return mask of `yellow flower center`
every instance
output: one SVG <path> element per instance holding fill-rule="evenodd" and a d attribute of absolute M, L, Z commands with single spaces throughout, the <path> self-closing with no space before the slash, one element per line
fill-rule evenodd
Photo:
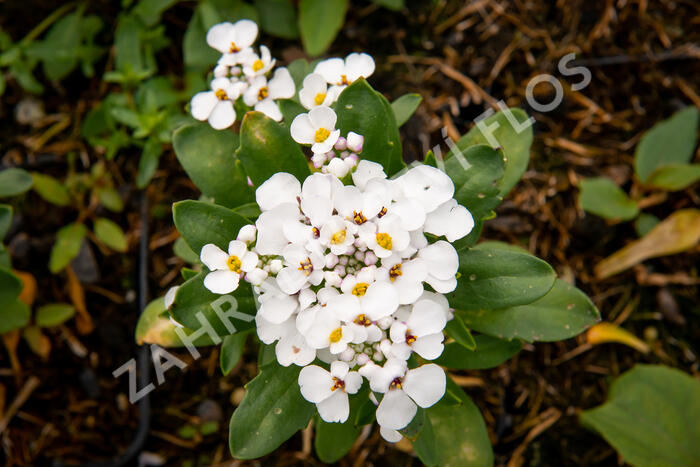
<path fill-rule="evenodd" d="M 264 86 L 260 88 L 258 92 L 258 100 L 260 101 L 268 97 L 269 93 L 268 88 L 265 86 Z"/>
<path fill-rule="evenodd" d="M 217 89 L 215 92 L 216 97 L 221 101 L 226 100 L 228 99 L 227 92 L 222 89 Z"/>
<path fill-rule="evenodd" d="M 325 141 L 329 136 L 331 132 L 327 129 L 323 128 L 320 128 L 316 130 L 315 136 L 314 138 L 317 143 L 321 143 Z"/>
<path fill-rule="evenodd" d="M 370 319 L 365 315 L 364 314 L 360 314 L 355 318 L 353 322 L 356 324 L 367 327 L 371 325 L 372 323 Z"/>
<path fill-rule="evenodd" d="M 353 287 L 352 292 L 352 294 L 359 297 L 365 295 L 366 291 L 369 286 L 369 284 L 365 283 L 358 283 Z"/>
<path fill-rule="evenodd" d="M 361 211 L 359 212 L 353 211 L 353 220 L 355 224 L 360 225 L 366 222 L 367 220 L 366 218 Z"/>
<path fill-rule="evenodd" d="M 304 261 L 300 262 L 300 267 L 297 269 L 303 271 L 306 276 L 309 276 L 313 271 L 313 266 L 311 261 L 309 257 Z"/>
<path fill-rule="evenodd" d="M 402 387 L 402 382 L 401 378 L 395 378 L 390 384 L 390 389 L 401 389 Z"/>
<path fill-rule="evenodd" d="M 237 256 L 233 255 L 231 255 L 227 260 L 227 265 L 230 270 L 236 273 L 239 273 L 241 269 L 241 261 Z"/>
<path fill-rule="evenodd" d="M 344 73 L 342 76 L 341 74 L 341 79 L 340 83 L 337 84 L 341 85 L 347 85 L 351 84 L 348 79 L 346 75 Z"/>
<path fill-rule="evenodd" d="M 340 341 L 342 337 L 342 329 L 343 328 L 339 327 L 338 328 L 332 331 L 329 337 L 330 342 L 332 343 L 336 343 Z"/>
<path fill-rule="evenodd" d="M 264 68 L 264 64 L 262 60 L 258 59 L 253 62 L 252 67 L 253 71 L 256 72 Z"/>
<path fill-rule="evenodd" d="M 392 248 L 392 238 L 389 234 L 385 233 L 377 233 L 376 236 L 376 240 L 378 245 L 387 250 L 391 250 Z"/>
<path fill-rule="evenodd" d="M 331 236 L 330 242 L 335 245 L 342 244 L 346 239 L 346 230 L 342 230 L 335 233 Z"/>
<path fill-rule="evenodd" d="M 395 281 L 397 277 L 402 275 L 402 268 L 401 270 L 402 265 L 403 264 L 399 263 L 395 265 L 390 269 L 389 274 L 391 282 Z"/>
<path fill-rule="evenodd" d="M 344 381 L 337 378 L 338 377 L 333 377 L 333 381 L 334 383 L 332 387 L 331 386 L 331 391 L 336 391 L 334 390 L 341 389 L 344 393 L 345 391 L 345 385 Z"/>
<path fill-rule="evenodd" d="M 382 207 L 382 208 L 378 214 L 377 215 L 378 218 L 380 218 L 387 214 L 387 209 L 386 207 Z"/>
<path fill-rule="evenodd" d="M 314 98 L 314 103 L 319 106 L 322 105 L 325 100 L 326 96 L 326 93 L 317 93 L 315 97 Z"/>
<path fill-rule="evenodd" d="M 413 335 L 409 332 L 411 331 L 407 329 L 405 335 L 406 343 L 409 345 L 413 344 L 416 340 L 417 339 L 416 336 Z"/>
<path fill-rule="evenodd" d="M 236 53 L 240 51 L 241 49 L 232 41 L 230 45 L 229 52 L 230 53 Z"/>

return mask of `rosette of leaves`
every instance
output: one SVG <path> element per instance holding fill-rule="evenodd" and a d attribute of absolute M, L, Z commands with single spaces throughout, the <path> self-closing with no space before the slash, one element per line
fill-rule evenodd
<path fill-rule="evenodd" d="M 478 126 L 461 138 L 443 161 L 431 156 L 424 162 L 438 166 L 454 180 L 456 201 L 470 210 L 477 224 L 475 232 L 456 244 L 460 259 L 457 290 L 447 295 L 456 317 L 446 327 L 447 340 L 445 350 L 435 363 L 451 369 L 488 369 L 500 364 L 521 350 L 522 342 L 555 341 L 574 337 L 599 320 L 599 312 L 584 293 L 557 277 L 552 267 L 519 247 L 492 242 L 476 244 L 482 227 L 511 188 L 516 184 L 528 165 L 532 134 L 530 128 L 516 130 L 511 121 L 525 122 L 527 115 L 517 108 L 491 115 L 485 122 L 499 143 L 499 149 L 492 148 Z M 174 223 L 191 251 L 197 252 L 209 242 L 224 248 L 242 226 L 254 222 L 257 215 L 253 189 L 247 182 L 247 176 L 257 185 L 279 171 L 293 174 L 302 182 L 310 173 L 308 160 L 289 134 L 288 128 L 255 111 L 245 114 L 239 133 L 213 130 L 205 123 L 188 124 L 176 131 L 173 141 L 175 152 L 186 172 L 202 192 L 202 199 L 181 201 L 173 205 Z M 301 396 L 297 382 L 300 367 L 280 367 L 266 346 L 260 345 L 260 374 L 248 384 L 245 398 L 234 412 L 230 425 L 230 445 L 233 456 L 242 459 L 258 458 L 274 450 L 316 416 L 315 407 Z M 402 434 L 412 442 L 415 452 L 426 465 L 493 465 L 493 455 L 484 421 L 468 395 L 448 377 L 447 392 L 439 403 L 421 411 Z M 341 132 L 356 131 L 365 137 L 361 157 L 381 164 L 390 176 L 404 169 L 397 121 L 405 122 L 417 105 L 413 96 L 391 105 L 362 78 L 343 90 L 335 107 Z M 225 339 L 221 357 L 228 362 L 241 355 L 242 340 L 233 340 L 212 309 L 211 302 L 220 296 L 212 294 L 202 285 L 207 269 L 203 269 L 181 284 L 169 312 L 175 320 L 194 331 L 202 327 L 196 315 L 201 312 Z M 375 406 L 367 400 L 367 383 L 356 395 L 350 396 L 350 417 L 344 424 L 315 423 L 317 455 L 324 462 L 335 462 L 348 452 L 364 425 L 373 423 Z M 246 283 L 233 293 L 240 311 L 254 316 L 256 310 L 251 289 Z M 251 329 L 254 323 L 233 319 L 232 323 L 239 330 Z"/>

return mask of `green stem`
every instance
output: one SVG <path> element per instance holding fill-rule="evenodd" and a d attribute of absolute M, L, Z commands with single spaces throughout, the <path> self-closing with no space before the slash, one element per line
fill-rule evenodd
<path fill-rule="evenodd" d="M 54 11 L 30 31 L 19 43 L 20 46 L 26 46 L 39 36 L 50 26 L 68 11 L 75 6 L 75 2 L 69 2 Z"/>

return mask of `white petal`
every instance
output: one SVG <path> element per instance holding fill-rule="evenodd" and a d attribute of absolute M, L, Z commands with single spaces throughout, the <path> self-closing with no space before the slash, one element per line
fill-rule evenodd
<path fill-rule="evenodd" d="M 257 254 L 254 252 L 246 252 L 242 258 L 241 265 L 241 270 L 247 273 L 253 271 L 257 267 L 259 259 Z"/>
<path fill-rule="evenodd" d="M 277 275 L 277 281 L 281 290 L 290 295 L 298 292 L 307 282 L 307 277 L 305 273 L 299 270 L 297 266 L 284 267 Z"/>
<path fill-rule="evenodd" d="M 289 366 L 293 364 L 300 366 L 305 366 L 311 363 L 315 358 L 316 354 L 315 350 L 310 348 L 301 334 L 295 333 L 295 334 L 283 337 L 277 344 L 275 348 L 276 356 L 279 363 L 283 366 Z"/>
<path fill-rule="evenodd" d="M 333 314 L 340 320 L 346 322 L 350 322 L 360 314 L 361 314 L 362 310 L 359 299 L 355 295 L 343 293 L 329 299 L 326 307 L 326 311 Z"/>
<path fill-rule="evenodd" d="M 347 363 L 342 361 L 336 361 L 331 364 L 330 371 L 331 376 L 335 377 L 341 380 L 344 380 L 349 371 L 349 367 Z"/>
<path fill-rule="evenodd" d="M 269 96 L 273 99 L 288 99 L 293 97 L 295 92 L 295 84 L 287 68 L 282 67 L 277 69 L 276 70 L 272 79 L 268 82 Z"/>
<path fill-rule="evenodd" d="M 400 277 L 392 284 L 397 291 L 399 298 L 399 304 L 405 305 L 413 303 L 421 296 L 424 291 L 422 281 L 413 281 Z"/>
<path fill-rule="evenodd" d="M 268 117 L 278 122 L 282 120 L 283 116 L 276 102 L 270 98 L 267 98 L 257 102 L 254 107 L 256 111 L 262 112 L 264 114 Z"/>
<path fill-rule="evenodd" d="M 235 29 L 232 23 L 226 22 L 212 26 L 207 33 L 206 40 L 208 45 L 222 53 L 229 53 L 231 42 L 235 36 Z"/>
<path fill-rule="evenodd" d="M 430 213 L 443 203 L 451 198 L 454 193 L 454 184 L 447 174 L 436 168 L 425 165 L 419 165 L 412 168 L 397 179 L 399 182 L 406 197 L 414 198 L 422 204 L 426 213 Z"/>
<path fill-rule="evenodd" d="M 457 285 L 456 277 L 452 277 L 446 280 L 441 280 L 429 274 L 425 281 L 437 292 L 441 294 L 449 293 L 455 290 Z"/>
<path fill-rule="evenodd" d="M 311 109 L 317 106 L 315 99 L 318 94 L 325 95 L 324 100 L 328 98 L 326 81 L 321 75 L 312 73 L 306 76 L 302 84 L 302 88 L 299 92 L 299 99 L 303 106 L 308 109 Z"/>
<path fill-rule="evenodd" d="M 233 104 L 230 100 L 226 100 L 222 101 L 219 101 L 214 107 L 208 119 L 209 124 L 215 129 L 220 130 L 228 128 L 235 122 L 236 116 Z"/>
<path fill-rule="evenodd" d="M 332 58 L 319 62 L 316 66 L 313 73 L 319 74 L 330 84 L 339 84 L 342 80 L 341 76 L 345 71 L 345 64 L 343 59 L 337 58 Z"/>
<path fill-rule="evenodd" d="M 331 389 L 334 383 L 330 374 L 327 370 L 315 365 L 310 365 L 303 368 L 300 373 L 298 378 L 298 382 L 302 396 L 308 401 L 314 403 L 320 402 L 330 397 L 334 393 Z"/>
<path fill-rule="evenodd" d="M 365 294 L 361 299 L 361 303 L 363 311 L 371 320 L 375 321 L 383 317 L 388 316 L 394 312 L 398 307 L 399 301 L 397 292 L 389 283 L 381 282 L 375 282 L 369 286 Z"/>
<path fill-rule="evenodd" d="M 308 114 L 299 114 L 294 119 L 290 127 L 290 134 L 295 141 L 300 144 L 315 144 L 315 129 L 312 124 Z"/>
<path fill-rule="evenodd" d="M 327 167 L 328 172 L 339 178 L 345 177 L 349 171 L 349 168 L 342 159 L 338 157 L 334 157 L 329 163 Z"/>
<path fill-rule="evenodd" d="M 361 160 L 352 176 L 354 184 L 363 191 L 370 179 L 377 178 L 385 179 L 387 177 L 381 165 L 371 161 L 365 160 Z"/>
<path fill-rule="evenodd" d="M 235 34 L 236 46 L 241 49 L 245 49 L 254 43 L 258 34 L 258 25 L 253 21 L 244 19 L 238 21 L 233 25 L 235 29 Z"/>
<path fill-rule="evenodd" d="M 279 255 L 289 242 L 284 235 L 283 226 L 290 222 L 296 222 L 299 211 L 296 203 L 284 203 L 268 211 L 263 211 L 256 221 L 256 226 L 258 233 L 255 248 L 260 255 Z"/>
<path fill-rule="evenodd" d="M 261 316 L 267 321 L 274 324 L 279 324 L 285 322 L 296 310 L 298 306 L 297 300 L 292 296 L 281 294 L 279 294 L 265 299 L 260 305 L 258 313 Z"/>
<path fill-rule="evenodd" d="M 247 245 L 239 240 L 232 240 L 228 246 L 228 254 L 235 256 L 241 259 L 244 257 L 247 252 Z"/>
<path fill-rule="evenodd" d="M 358 392 L 358 391 L 362 385 L 362 377 L 359 373 L 355 371 L 351 371 L 346 375 L 344 379 L 345 385 L 345 389 L 346 393 L 350 394 L 354 394 Z"/>
<path fill-rule="evenodd" d="M 229 255 L 216 245 L 212 244 L 207 244 L 201 249 L 200 258 L 203 264 L 211 271 L 218 270 L 228 270 L 227 262 Z"/>
<path fill-rule="evenodd" d="M 255 316 L 256 329 L 259 339 L 264 343 L 268 345 L 281 338 L 296 332 L 294 321 L 293 319 L 289 319 L 281 323 L 276 324 L 268 321 L 259 313 Z"/>
<path fill-rule="evenodd" d="M 474 226 L 474 220 L 470 212 L 463 206 L 457 204 L 456 200 L 451 199 L 441 205 L 427 217 L 424 228 L 425 232 L 440 236 L 444 235 L 448 241 L 453 242 L 469 234 L 472 230 Z"/>
<path fill-rule="evenodd" d="M 330 220 L 333 209 L 332 201 L 329 197 L 313 196 L 302 196 L 301 208 L 304 213 L 309 219 L 313 226 L 321 226 Z"/>
<path fill-rule="evenodd" d="M 334 130 L 337 118 L 336 113 L 329 107 L 323 106 L 319 106 L 309 111 L 309 116 L 311 123 L 314 128 L 324 128 L 328 130 Z M 334 140 L 333 144 L 336 142 Z"/>
<path fill-rule="evenodd" d="M 420 250 L 417 256 L 425 261 L 428 269 L 428 273 L 438 279 L 443 280 L 448 280 L 454 277 L 458 270 L 459 264 L 459 257 L 454 247 L 446 241 L 440 240 Z"/>
<path fill-rule="evenodd" d="M 424 408 L 430 407 L 440 400 L 445 393 L 446 383 L 446 379 L 444 371 L 437 365 L 430 363 L 414 369 L 409 370 L 403 380 L 403 390 L 420 406 Z"/>
<path fill-rule="evenodd" d="M 399 431 L 387 428 L 380 426 L 380 434 L 385 441 L 392 443 L 396 443 L 400 441 L 404 438 Z"/>
<path fill-rule="evenodd" d="M 254 225 L 249 224 L 242 227 L 239 231 L 236 239 L 248 244 L 252 242 L 255 241 L 256 235 L 256 229 Z"/>
<path fill-rule="evenodd" d="M 256 267 L 251 270 L 246 272 L 245 276 L 245 280 L 253 285 L 259 286 L 263 283 L 268 276 L 268 272 L 262 269 Z"/>
<path fill-rule="evenodd" d="M 317 407 L 319 414 L 323 420 L 329 423 L 343 423 L 348 420 L 349 412 L 349 405 L 348 394 L 337 388 L 333 395 L 317 404 Z"/>
<path fill-rule="evenodd" d="M 227 294 L 232 292 L 237 289 L 240 277 L 240 274 L 234 272 L 229 270 L 217 270 L 207 274 L 204 279 L 204 286 L 213 293 L 218 294 Z"/>
<path fill-rule="evenodd" d="M 423 358 L 429 360 L 434 360 L 442 354 L 444 347 L 443 343 L 444 337 L 443 332 L 428 335 L 418 338 L 412 345 L 413 350 Z"/>
<path fill-rule="evenodd" d="M 444 328 L 446 324 L 446 320 L 445 313 L 438 304 L 430 300 L 420 300 L 414 306 L 411 314 L 407 322 L 407 326 L 411 331 L 413 335 L 418 337 L 441 332 Z"/>
<path fill-rule="evenodd" d="M 396 430 L 404 429 L 411 421 L 414 417 L 417 411 L 417 406 L 402 389 L 394 389 L 387 392 L 380 403 L 376 413 L 377 422 L 380 426 Z"/>
<path fill-rule="evenodd" d="M 401 343 L 405 342 L 406 333 L 408 326 L 404 323 L 400 321 L 396 321 L 391 325 L 390 332 L 390 336 L 391 340 L 395 343 Z"/>
<path fill-rule="evenodd" d="M 413 351 L 412 347 L 404 342 L 400 343 L 396 343 L 392 344 L 391 349 L 391 353 L 397 358 L 405 360 L 409 360 L 408 359 Z"/>
<path fill-rule="evenodd" d="M 392 203 L 389 208 L 390 212 L 398 216 L 401 220 L 401 224 L 402 228 L 408 231 L 412 231 L 418 229 L 423 226 L 426 220 L 426 215 L 421 204 L 416 200 L 412 198 L 408 198 Z"/>
<path fill-rule="evenodd" d="M 164 305 L 166 309 L 169 309 L 170 307 L 174 302 L 177 291 L 179 288 L 179 286 L 174 286 L 170 288 L 169 288 L 164 297 Z"/>
<path fill-rule="evenodd" d="M 349 82 L 351 82 L 361 77 L 367 78 L 373 74 L 375 70 L 375 63 L 372 57 L 365 53 L 351 53 L 346 57 L 345 62 Z"/>
<path fill-rule="evenodd" d="M 296 198 L 301 194 L 301 185 L 299 181 L 295 176 L 284 172 L 280 172 L 275 174 L 263 183 L 256 191 L 256 201 L 262 211 L 268 211 L 284 203 L 296 203 Z"/>
<path fill-rule="evenodd" d="M 201 121 L 207 120 L 215 107 L 219 100 L 216 96 L 215 92 L 210 91 L 196 93 L 191 100 L 191 113 L 194 118 Z"/>

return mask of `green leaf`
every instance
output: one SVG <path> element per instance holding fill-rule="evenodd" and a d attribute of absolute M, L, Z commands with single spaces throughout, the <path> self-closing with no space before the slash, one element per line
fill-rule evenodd
<path fill-rule="evenodd" d="M 11 226 L 13 210 L 12 206 L 5 204 L 0 204 L 0 244 L 7 234 Z"/>
<path fill-rule="evenodd" d="M 0 267 L 0 310 L 7 304 L 14 301 L 18 297 L 22 290 L 23 286 L 21 279 L 10 270 L 4 267 Z"/>
<path fill-rule="evenodd" d="M 413 445 L 421 459 L 428 465 L 438 465 L 442 467 L 459 467 L 463 466 L 478 467 L 492 467 L 494 462 L 492 449 L 484 421 L 479 410 L 463 390 L 447 377 L 447 391 L 452 397 L 445 396 L 441 401 L 426 410 L 426 414 L 430 421 L 430 429 L 435 435 L 431 437 L 424 431 L 419 438 Z M 429 441 L 434 440 L 434 447 L 430 446 L 431 442 L 421 441 L 424 435 Z M 459 401 L 455 405 L 452 400 Z"/>
<path fill-rule="evenodd" d="M 101 205 L 110 210 L 114 212 L 121 212 L 123 209 L 123 201 L 117 190 L 113 188 L 97 188 L 96 192 L 98 199 Z"/>
<path fill-rule="evenodd" d="M 204 245 L 212 243 L 227 251 L 229 242 L 236 239 L 240 228 L 250 223 L 247 219 L 224 207 L 200 201 L 186 200 L 173 204 L 173 219 L 176 227 L 194 253 L 198 254 Z"/>
<path fill-rule="evenodd" d="M 650 175 L 646 183 L 647 185 L 671 191 L 678 191 L 686 188 L 700 180 L 700 164 L 670 164 L 663 165 L 655 169 Z"/>
<path fill-rule="evenodd" d="M 223 374 L 227 376 L 236 365 L 239 361 L 242 355 L 247 337 L 247 333 L 240 332 L 233 335 L 225 336 L 222 344 L 220 356 L 220 367 Z"/>
<path fill-rule="evenodd" d="M 136 182 L 138 188 L 142 189 L 146 187 L 150 181 L 158 166 L 158 162 L 160 157 L 163 152 L 163 147 L 160 141 L 154 137 L 150 137 L 143 146 L 143 150 L 139 162 L 138 172 Z"/>
<path fill-rule="evenodd" d="M 499 205 L 502 199 L 496 183 L 503 177 L 505 166 L 503 153 L 486 145 L 478 144 L 465 149 L 461 154 L 446 160 L 444 169 L 453 181 L 455 186 L 455 192 L 454 197 L 458 202 L 469 210 L 475 220 L 482 220 L 491 216 L 492 211 Z"/>
<path fill-rule="evenodd" d="M 402 151 L 400 137 L 393 111 L 384 97 L 373 89 L 364 79 L 359 79 L 344 89 L 340 95 L 335 108 L 338 117 L 337 126 L 341 131 L 341 135 L 347 135 L 350 130 L 364 136 L 363 150 L 359 156 L 363 159 L 370 160 L 381 164 L 388 175 L 393 175 L 405 167 L 402 158 Z"/>
<path fill-rule="evenodd" d="M 531 303 L 543 296 L 551 289 L 556 278 L 555 272 L 546 262 L 531 255 L 497 248 L 488 249 L 479 247 L 459 252 L 458 286 L 455 291 L 447 295 L 452 307 L 462 310 L 492 310 Z M 472 326 L 469 321 L 465 321 L 468 327 L 479 330 Z"/>
<path fill-rule="evenodd" d="M 470 331 L 459 316 L 454 316 L 454 318 L 447 323 L 445 330 L 448 336 L 455 340 L 458 344 L 471 351 L 473 351 L 476 347 L 476 343 Z"/>
<path fill-rule="evenodd" d="M 296 39 L 299 35 L 299 30 L 297 25 L 296 10 L 291 0 L 254 0 L 254 4 L 258 12 L 260 20 L 260 26 L 264 32 L 274 36 L 289 39 Z"/>
<path fill-rule="evenodd" d="M 471 351 L 456 342 L 446 344 L 442 354 L 434 361 L 439 365 L 453 369 L 460 369 L 477 370 L 494 368 L 506 361 L 519 352 L 522 348 L 522 344 L 520 340 L 504 340 L 486 335 L 478 335 L 474 337 L 476 346 L 475 350 Z"/>
<path fill-rule="evenodd" d="M 67 76 L 70 72 L 78 63 L 79 49 L 82 35 L 81 30 L 82 10 L 68 14 L 56 22 L 47 33 L 42 44 L 35 44 L 52 48 L 54 54 L 42 54 L 42 61 L 44 73 L 51 80 L 57 81 Z"/>
<path fill-rule="evenodd" d="M 51 273 L 55 274 L 60 271 L 68 265 L 72 259 L 76 257 L 80 250 L 84 238 L 87 232 L 86 227 L 82 224 L 78 223 L 74 223 L 63 227 L 56 233 L 56 241 L 51 251 L 49 263 L 49 269 Z"/>
<path fill-rule="evenodd" d="M 0 334 L 2 334 L 25 327 L 29 322 L 31 314 L 31 311 L 27 305 L 22 301 L 18 299 L 15 299 L 8 303 L 0 302 Z"/>
<path fill-rule="evenodd" d="M 635 169 L 637 176 L 641 182 L 646 183 L 653 172 L 660 166 L 670 164 L 684 164 L 691 161 L 697 141 L 697 130 L 700 113 L 696 107 L 689 106 L 651 128 L 641 139 L 635 150 Z"/>
<path fill-rule="evenodd" d="M 275 173 L 286 172 L 296 176 L 302 183 L 310 173 L 308 163 L 298 144 L 291 137 L 288 130 L 270 118 L 259 112 L 248 112 L 243 119 L 240 134 L 240 146 L 236 152 L 236 156 L 240 159 L 246 172 L 255 186 L 259 186 Z"/>
<path fill-rule="evenodd" d="M 253 319 L 256 311 L 251 285 L 242 281 L 239 286 L 233 294 L 225 296 L 211 293 L 203 284 L 207 272 L 202 272 L 189 279 L 178 288 L 174 302 L 169 309 L 175 320 L 187 328 L 197 332 L 203 325 L 197 317 L 199 313 L 208 322 L 220 337 L 232 334 L 221 320 L 212 307 L 212 303 L 221 300 L 219 305 L 223 312 L 232 314 L 236 312 L 233 318 L 227 318 L 238 333 L 255 326 Z M 244 317 L 240 314 L 250 315 L 250 318 Z"/>
<path fill-rule="evenodd" d="M 629 198 L 625 192 L 621 189 L 610 179 L 602 177 L 583 180 L 580 185 L 581 191 L 579 201 L 581 208 L 590 213 L 609 219 L 630 220 L 637 216 L 639 210 L 636 203 Z"/>
<path fill-rule="evenodd" d="M 25 192 L 31 188 L 33 183 L 33 179 L 31 175 L 23 169 L 15 168 L 7 168 L 0 172 L 0 197 L 9 197 L 18 195 Z"/>
<path fill-rule="evenodd" d="M 301 395 L 298 383 L 298 376 L 301 368 L 295 365 L 283 367 L 274 362 L 261 368 L 260 374 L 246 385 L 246 393 L 240 405 L 234 412 L 230 422 L 229 443 L 232 455 L 238 459 L 253 459 L 261 457 L 273 451 L 300 429 L 306 427 L 315 410 L 314 405 L 306 401 Z"/>
<path fill-rule="evenodd" d="M 218 204 L 228 207 L 235 207 L 253 200 L 253 194 L 237 158 L 234 154 L 239 144 L 238 134 L 228 131 L 218 131 L 203 123 L 194 123 L 183 127 L 174 132 L 173 145 L 177 158 L 189 176 L 206 197 L 211 197 Z"/>
<path fill-rule="evenodd" d="M 626 462 L 637 467 L 682 466 L 697 466 L 700 458 L 700 424 L 696 423 L 700 416 L 700 381 L 678 370 L 659 365 L 636 365 L 633 369 L 620 376 L 611 386 L 608 401 L 603 405 L 581 413 L 580 418 L 583 424 L 597 431 L 617 449 Z"/>
<path fill-rule="evenodd" d="M 552 342 L 569 338 L 579 334 L 600 320 L 600 313 L 588 297 L 580 290 L 561 280 L 557 280 L 551 290 L 543 297 L 533 303 L 496 310 L 482 310 L 458 311 L 470 329 L 501 338 L 510 339 L 518 338 L 529 342 L 538 341 Z"/>
<path fill-rule="evenodd" d="M 343 25 L 348 4 L 348 0 L 301 0 L 299 4 L 299 28 L 304 48 L 309 55 L 316 56 L 324 52 L 331 44 Z"/>
<path fill-rule="evenodd" d="M 404 0 L 372 0 L 375 4 L 397 11 L 403 9 L 405 5 Z"/>
<path fill-rule="evenodd" d="M 218 17 L 218 13 L 206 0 L 198 4 L 185 32 L 183 42 L 183 52 L 184 62 L 187 67 L 193 68 L 204 69 L 209 67 L 216 63 L 221 54 L 213 48 L 209 47 L 206 41 L 206 34 L 208 29 L 222 19 Z M 204 17 L 207 16 L 207 11 L 212 11 L 216 17 L 209 21 L 210 24 L 204 24 Z"/>
<path fill-rule="evenodd" d="M 396 122 L 398 127 L 402 126 L 413 114 L 421 103 L 422 97 L 418 94 L 412 93 L 403 95 L 390 104 L 395 116 Z"/>
<path fill-rule="evenodd" d="M 182 347 L 184 345 L 176 332 L 176 325 L 170 320 L 165 307 L 164 298 L 160 297 L 150 302 L 139 316 L 135 332 L 135 339 L 138 345 L 149 344 L 156 344 L 163 347 Z M 214 344 L 212 340 L 207 333 L 195 339 L 194 344 L 197 346 L 205 346 Z M 184 330 L 187 335 L 190 335 L 193 331 L 186 328 Z"/>
<path fill-rule="evenodd" d="M 128 244 L 124 233 L 120 227 L 117 224 L 110 220 L 105 218 L 97 218 L 94 222 L 94 232 L 98 239 L 111 249 L 120 252 L 125 252 L 128 248 Z"/>
<path fill-rule="evenodd" d="M 195 264 L 199 262 L 199 256 L 188 246 L 186 242 L 182 237 L 178 237 L 175 241 L 173 245 L 173 250 L 174 254 L 184 261 L 189 264 Z"/>
<path fill-rule="evenodd" d="M 518 108 L 511 108 L 506 111 L 500 111 L 493 115 L 482 120 L 480 124 L 475 126 L 456 143 L 457 149 L 453 148 L 448 155 L 448 159 L 460 151 L 464 151 L 469 147 L 476 144 L 488 144 L 495 143 L 492 147 L 502 149 L 506 163 L 504 176 L 498 184 L 500 196 L 504 197 L 518 182 L 527 168 L 529 161 L 529 155 L 533 137 L 532 126 L 524 123 L 529 117 L 524 111 Z M 514 126 L 507 118 L 519 122 Z M 480 129 L 485 128 L 486 135 Z"/>
<path fill-rule="evenodd" d="M 643 237 L 651 231 L 655 227 L 660 223 L 660 219 L 653 215 L 645 213 L 641 213 L 635 221 L 634 225 L 638 236 Z"/>
<path fill-rule="evenodd" d="M 438 447 L 431 421 L 429 416 L 423 410 L 424 416 L 422 429 L 416 439 L 412 441 L 412 445 L 415 452 L 423 463 L 427 466 L 434 466 L 438 465 L 439 459 L 439 455 L 437 451 Z"/>
<path fill-rule="evenodd" d="M 53 204 L 60 206 L 68 206 L 71 202 L 70 194 L 65 184 L 50 176 L 34 172 L 32 174 L 34 190 L 45 200 Z"/>
<path fill-rule="evenodd" d="M 283 120 L 288 127 L 297 115 L 307 112 L 307 111 L 302 105 L 291 99 L 282 99 L 277 101 L 281 112 L 283 116 Z"/>
<path fill-rule="evenodd" d="M 61 303 L 54 303 L 40 307 L 36 312 L 35 320 L 37 325 L 41 327 L 52 327 L 60 325 L 75 315 L 76 311 L 73 305 Z"/>
<path fill-rule="evenodd" d="M 156 25 L 160 20 L 163 12 L 179 1 L 180 0 L 140 0 L 132 10 L 132 14 L 138 17 L 145 25 L 150 27 Z"/>

